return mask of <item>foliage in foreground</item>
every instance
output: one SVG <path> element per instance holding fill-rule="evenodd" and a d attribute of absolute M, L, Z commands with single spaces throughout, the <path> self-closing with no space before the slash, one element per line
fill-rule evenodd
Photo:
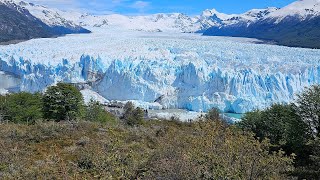
<path fill-rule="evenodd" d="M 89 179 L 97 178 L 108 179 L 192 179 L 285 179 L 285 172 L 292 170 L 293 159 L 287 156 L 281 151 L 269 154 L 270 143 L 267 141 L 259 142 L 251 135 L 227 126 L 218 121 L 207 120 L 191 123 L 164 121 L 146 121 L 143 126 L 125 126 L 121 125 L 113 126 L 92 122 L 79 122 L 75 123 L 65 122 L 39 122 L 33 125 L 15 124 L 1 124 L 0 129 L 0 179 L 70 179 L 74 178 Z"/>
<path fill-rule="evenodd" d="M 115 116 L 105 110 L 102 104 L 98 102 L 91 100 L 87 106 L 86 107 L 85 111 L 85 115 L 84 119 L 88 121 L 94 122 L 98 122 L 108 124 L 116 124 L 117 122 L 117 120 Z"/>
<path fill-rule="evenodd" d="M 276 104 L 266 110 L 260 111 L 259 110 L 252 112 L 246 114 L 238 125 L 241 128 L 246 131 L 253 132 L 258 139 L 262 140 L 266 138 L 270 139 L 271 143 L 273 144 L 272 151 L 279 151 L 277 150 L 282 149 L 288 154 L 294 153 L 296 155 L 295 164 L 295 171 L 291 173 L 300 179 L 320 179 L 320 151 L 319 144 L 320 132 L 319 134 L 320 127 L 319 123 L 320 113 L 320 85 L 313 85 L 301 94 L 298 97 L 295 104 L 287 105 Z"/>
<path fill-rule="evenodd" d="M 34 94 L 23 92 L 22 93 L 12 94 L 5 96 L 0 96 L 0 118 L 1 120 L 5 120 L 17 123 L 25 122 L 28 123 L 33 123 L 37 120 L 42 118 L 43 117 L 42 108 L 42 98 L 41 94 Z"/>

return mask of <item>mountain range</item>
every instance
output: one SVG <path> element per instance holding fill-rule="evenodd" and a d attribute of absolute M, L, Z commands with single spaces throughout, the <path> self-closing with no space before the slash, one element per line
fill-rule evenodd
<path fill-rule="evenodd" d="M 32 3 L 20 2 L 19 5 L 28 10 L 33 15 L 49 25 L 58 25 L 63 26 L 68 25 L 66 22 L 72 23 L 89 29 L 91 28 L 115 26 L 125 29 L 142 31 L 163 32 L 179 32 L 188 33 L 203 32 L 212 27 L 220 27 L 224 24 L 233 24 L 241 22 L 254 22 L 277 10 L 277 8 L 255 9 L 249 11 L 242 14 L 233 14 L 231 15 L 220 13 L 214 9 L 203 11 L 201 15 L 195 16 L 190 16 L 180 13 L 170 13 L 166 14 L 162 13 L 142 16 L 129 16 L 117 14 L 105 15 L 93 15 L 85 13 L 85 14 L 78 12 L 67 12 L 56 9 L 49 8 L 40 5 L 36 5 Z"/>
<path fill-rule="evenodd" d="M 320 0 L 299 0 L 283 8 L 277 10 L 264 16 L 258 20 L 253 22 L 237 22 L 233 24 L 224 24 L 221 26 L 213 26 L 203 33 L 204 35 L 219 36 L 227 36 L 246 37 L 255 38 L 274 41 L 276 43 L 281 45 L 302 47 L 311 48 L 320 48 Z"/>
<path fill-rule="evenodd" d="M 281 45 L 314 48 L 320 48 L 320 0 L 299 0 L 281 9 L 273 7 L 264 9 L 253 9 L 242 14 L 226 14 L 218 12 L 214 9 L 210 10 L 205 10 L 201 15 L 195 16 L 190 16 L 180 13 L 158 14 L 139 16 L 127 16 L 118 14 L 104 15 L 94 15 L 77 12 L 67 12 L 56 9 L 22 1 L 10 0 L 0 0 L 0 31 L 2 35 L 0 41 L 4 41 L 54 36 L 75 33 L 88 33 L 95 28 L 107 28 L 111 26 L 115 26 L 124 29 L 140 31 L 165 32 L 202 33 L 209 36 L 231 36 L 255 38 L 272 41 Z"/>

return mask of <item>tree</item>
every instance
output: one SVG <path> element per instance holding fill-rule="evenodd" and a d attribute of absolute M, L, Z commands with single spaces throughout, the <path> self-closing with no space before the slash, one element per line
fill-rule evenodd
<path fill-rule="evenodd" d="M 89 121 L 105 123 L 109 122 L 110 123 L 115 123 L 116 119 L 115 117 L 104 109 L 102 104 L 96 101 L 91 100 L 88 105 L 87 104 L 86 111 L 85 120 Z"/>
<path fill-rule="evenodd" d="M 256 111 L 247 113 L 238 124 L 238 126 L 245 130 L 254 132 L 256 136 L 262 139 L 266 138 L 270 139 L 271 143 L 276 145 L 292 147 L 292 149 L 297 149 L 295 148 L 300 147 L 308 141 L 309 137 L 307 126 L 305 124 L 298 115 L 297 115 L 293 105 L 286 105 L 276 104 L 263 111 Z"/>
<path fill-rule="evenodd" d="M 11 94 L 6 96 L 2 96 L 0 99 L 0 114 L 2 114 L 3 118 L 10 121 L 18 123 L 19 122 L 33 123 L 34 122 L 38 119 L 42 119 L 42 95 L 38 93 L 34 94 L 29 93 L 25 92 L 20 92 L 22 93 Z"/>
<path fill-rule="evenodd" d="M 320 132 L 320 85 L 314 85 L 304 91 L 302 94 L 298 95 L 297 104 L 297 112 L 299 115 L 308 126 L 309 130 L 314 136 L 318 136 L 319 138 Z"/>
<path fill-rule="evenodd" d="M 142 109 L 138 107 L 139 108 L 135 108 L 134 104 L 131 102 L 129 102 L 125 104 L 124 109 L 124 113 L 123 118 L 126 124 L 131 125 L 129 126 L 141 125 L 143 122 L 144 113 Z"/>
<path fill-rule="evenodd" d="M 288 155 L 293 153 L 297 155 L 295 162 L 297 166 L 304 166 L 308 162 L 310 153 L 310 148 L 306 145 L 310 139 L 311 136 L 306 125 L 302 120 L 297 114 L 295 110 L 294 105 L 286 105 L 276 104 L 263 111 L 256 111 L 248 113 L 241 119 L 243 120 L 236 125 L 246 131 L 253 132 L 257 138 L 261 139 L 259 140 L 269 139 L 273 147 L 271 150 L 276 151 L 282 148 Z"/>
<path fill-rule="evenodd" d="M 44 117 L 48 119 L 52 119 L 57 121 L 66 120 L 74 120 L 77 118 L 82 116 L 83 110 L 83 98 L 81 92 L 73 86 L 69 84 L 61 83 L 59 83 L 55 86 L 49 87 L 45 93 L 44 95 L 43 102 L 44 106 L 43 107 Z"/>

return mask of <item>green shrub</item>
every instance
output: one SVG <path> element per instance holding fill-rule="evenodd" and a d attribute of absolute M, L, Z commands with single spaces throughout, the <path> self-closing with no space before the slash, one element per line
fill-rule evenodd
<path fill-rule="evenodd" d="M 42 118 L 42 95 L 37 93 L 33 94 L 25 92 L 21 92 L 21 93 L 12 94 L 0 97 L 0 115 L 3 120 L 8 120 L 16 123 L 20 122 L 27 123 L 33 123 L 37 120 Z"/>
<path fill-rule="evenodd" d="M 308 133 L 308 130 L 306 125 L 296 113 L 293 105 L 284 105 L 276 104 L 267 109 L 263 111 L 256 111 L 248 113 L 243 117 L 241 122 L 238 124 L 242 129 L 251 131 L 255 133 L 258 138 L 262 139 L 266 138 L 270 139 L 271 143 L 276 145 L 292 147 L 293 150 L 302 146 L 307 142 L 310 137 Z"/>
<path fill-rule="evenodd" d="M 256 137 L 262 140 L 266 138 L 270 140 L 270 141 L 273 146 L 272 150 L 277 150 L 282 149 L 288 154 L 295 153 L 297 156 L 295 161 L 297 166 L 300 166 L 305 164 L 308 158 L 309 154 L 308 146 L 306 144 L 310 139 L 310 135 L 308 129 L 306 125 L 296 113 L 293 105 L 284 105 L 276 104 L 267 109 L 263 111 L 256 111 L 248 113 L 243 117 L 241 122 L 236 125 L 244 130 L 249 131 L 254 133 Z"/>
<path fill-rule="evenodd" d="M 83 98 L 81 93 L 78 89 L 71 85 L 69 84 L 59 83 L 55 86 L 49 87 L 45 93 L 44 95 L 43 102 L 44 106 L 43 107 L 44 117 L 47 119 L 52 119 L 56 121 L 67 120 L 74 120 L 80 117 L 82 117 L 83 113 Z"/>
<path fill-rule="evenodd" d="M 116 122 L 116 117 L 111 114 L 104 109 L 102 104 L 98 102 L 94 101 L 91 100 L 87 106 L 86 109 L 85 120 L 94 122 L 107 123 L 115 124 Z"/>

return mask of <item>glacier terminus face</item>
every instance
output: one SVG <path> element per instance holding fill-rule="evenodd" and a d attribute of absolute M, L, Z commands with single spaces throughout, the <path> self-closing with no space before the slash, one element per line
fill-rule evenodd
<path fill-rule="evenodd" d="M 12 45 L 0 46 L 0 71 L 14 75 L 21 79 L 19 90 L 32 92 L 43 91 L 49 86 L 59 82 L 73 83 L 83 89 L 90 89 L 108 100 L 126 101 L 133 100 L 147 108 L 160 109 L 168 109 L 179 108 L 194 111 L 206 111 L 215 106 L 224 112 L 243 113 L 256 109 L 268 107 L 273 103 L 287 103 L 292 101 L 297 93 L 301 92 L 305 87 L 320 82 L 320 50 L 287 47 L 255 43 L 259 40 L 250 39 L 219 37 L 206 37 L 196 34 L 142 32 L 118 29 L 114 27 L 93 29 L 91 34 L 69 35 L 63 37 L 48 39 L 36 39 Z"/>

